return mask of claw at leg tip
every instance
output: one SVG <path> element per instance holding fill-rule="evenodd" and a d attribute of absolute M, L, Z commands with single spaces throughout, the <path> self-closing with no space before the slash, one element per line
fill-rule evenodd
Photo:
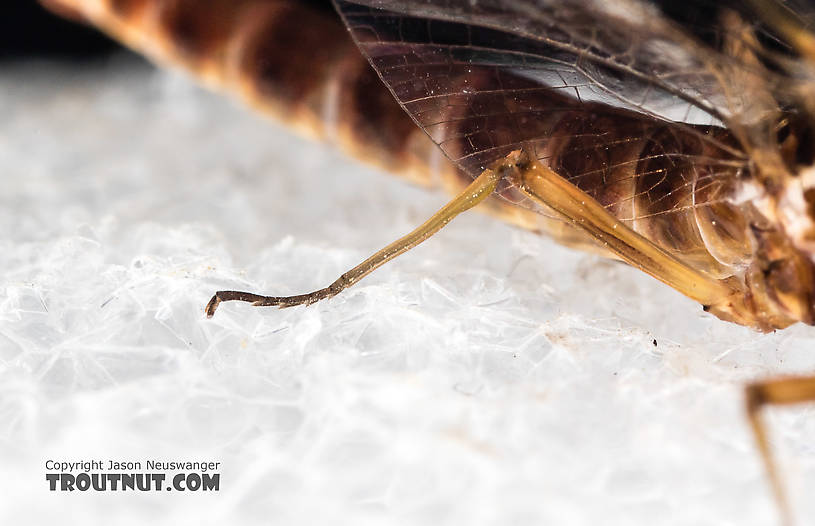
<path fill-rule="evenodd" d="M 213 317 L 218 305 L 220 302 L 216 294 L 209 301 L 205 308 L 205 314 L 208 319 Z"/>

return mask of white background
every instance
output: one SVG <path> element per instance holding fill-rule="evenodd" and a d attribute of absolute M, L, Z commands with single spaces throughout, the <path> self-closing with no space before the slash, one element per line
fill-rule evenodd
<path fill-rule="evenodd" d="M 750 379 L 815 370 L 815 328 L 798 326 L 767 336 L 719 321 L 674 291 L 621 264 L 571 251 L 477 213 L 464 214 L 437 236 L 328 302 L 280 311 L 227 302 L 210 321 L 202 310 L 213 291 L 227 287 L 289 295 L 322 287 L 380 247 L 418 225 L 447 199 L 352 162 L 324 146 L 312 144 L 222 98 L 202 92 L 184 79 L 120 59 L 82 71 L 46 63 L 5 66 L 0 73 L 0 459 L 0 524 L 425 524 L 444 525 L 573 524 L 764 525 L 776 522 L 775 509 L 743 413 L 742 384 Z M 217 493 L 49 493 L 45 479 L 45 460 L 220 460 L 222 489 Z M 801 519 L 815 514 L 815 410 L 805 406 L 771 410 L 772 434 L 796 513 Z"/>

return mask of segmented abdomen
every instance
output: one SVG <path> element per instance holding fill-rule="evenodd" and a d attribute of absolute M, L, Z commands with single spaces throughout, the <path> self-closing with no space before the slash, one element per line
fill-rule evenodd
<path fill-rule="evenodd" d="M 449 190 L 458 190 L 468 179 L 441 155 L 422 127 L 463 170 L 473 173 L 522 143 L 559 174 L 581 188 L 634 229 L 696 267 L 720 276 L 734 272 L 728 265 L 744 257 L 743 220 L 723 199 L 734 170 L 716 164 L 729 156 L 705 136 L 708 130 L 685 131 L 600 104 L 581 102 L 510 74 L 445 68 L 437 75 L 426 76 L 431 57 L 420 58 L 421 79 L 403 67 L 405 77 L 400 83 L 390 79 L 400 100 L 416 98 L 405 107 L 419 120 L 420 128 L 401 108 L 362 55 L 328 2 L 281 0 L 50 0 L 75 9 L 86 19 L 156 61 L 186 68 L 212 87 L 238 94 L 250 103 L 310 136 L 335 142 L 352 155 L 425 185 L 439 178 Z M 511 205 L 525 201 L 512 187 L 503 188 L 504 199 L 491 202 L 493 212 L 525 227 L 545 230 L 563 241 L 584 246 L 592 244 L 567 224 L 546 220 L 546 210 Z M 388 48 L 365 49 L 380 69 L 388 67 Z M 426 92 L 430 82 L 454 94 L 443 99 L 412 96 Z M 720 251 L 722 235 L 736 237 Z M 726 213 L 728 221 L 714 221 L 717 213 Z"/>
<path fill-rule="evenodd" d="M 305 135 L 337 142 L 352 155 L 423 184 L 430 183 L 433 156 L 440 157 L 435 147 L 396 103 L 362 56 L 328 2 L 307 2 L 294 0 L 118 0 L 48 0 L 52 3 L 69 8 L 132 48 L 160 63 L 186 68 L 214 88 L 238 94 L 251 104 L 285 122 Z"/>
<path fill-rule="evenodd" d="M 449 190 L 458 190 L 468 178 L 450 164 L 394 99 L 362 55 L 328 2 L 289 0 L 50 0 L 70 8 L 133 48 L 162 63 L 184 67 L 212 87 L 239 94 L 252 105 L 284 121 L 306 135 L 335 142 L 352 155 L 425 185 L 439 178 Z M 446 69 L 437 77 L 426 78 L 425 63 L 422 78 L 410 77 L 395 85 L 400 99 L 411 96 L 406 92 L 427 90 L 427 82 L 447 82 L 439 88 L 462 93 L 460 106 L 452 95 L 439 107 L 436 99 L 418 97 L 407 109 L 420 116 L 419 123 L 463 169 L 486 165 L 501 153 L 491 146 L 504 143 L 506 153 L 523 140 L 535 155 L 646 236 L 671 251 L 718 273 L 714 259 L 708 254 L 696 221 L 693 201 L 698 199 L 698 166 L 690 166 L 705 149 L 708 160 L 720 154 L 689 134 L 678 136 L 667 127 L 603 105 L 581 103 L 551 90 L 542 92 L 532 81 L 505 74 L 498 76 Z M 509 203 L 525 201 L 510 188 L 503 188 L 504 200 L 491 202 L 493 212 L 527 228 L 542 229 L 571 244 L 590 244 L 570 227 Z M 467 82 L 478 98 L 467 100 L 467 90 L 450 90 L 458 82 Z M 387 60 L 387 48 L 371 54 L 374 61 Z M 721 178 L 714 186 L 721 191 Z"/>

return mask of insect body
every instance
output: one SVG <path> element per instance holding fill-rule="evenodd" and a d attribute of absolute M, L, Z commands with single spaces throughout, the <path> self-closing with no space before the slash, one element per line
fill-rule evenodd
<path fill-rule="evenodd" d="M 760 40 L 779 34 L 791 22 L 759 23 L 742 7 L 708 7 L 693 18 L 637 2 L 619 2 L 604 8 L 581 2 L 438 2 L 340 2 L 338 6 L 350 31 L 377 71 L 370 68 L 335 15 L 320 3 L 283 0 L 206 1 L 59 1 L 157 61 L 183 65 L 214 87 L 238 93 L 254 105 L 288 122 L 306 134 L 335 141 L 351 154 L 424 184 L 437 181 L 457 193 L 489 167 L 517 151 L 554 172 L 618 221 L 617 231 L 636 233 L 637 247 L 615 248 L 611 235 L 598 236 L 580 210 L 567 217 L 544 196 L 532 197 L 505 178 L 486 205 L 500 217 L 528 228 L 542 230 L 568 244 L 596 250 L 633 264 L 700 302 L 718 317 L 767 331 L 797 322 L 815 323 L 815 171 L 806 169 L 813 146 L 805 99 L 809 60 L 785 43 L 767 51 Z M 656 249 L 659 255 L 642 256 L 643 246 Z"/>
<path fill-rule="evenodd" d="M 796 4 L 691 1 L 680 9 L 669 2 L 545 0 L 335 1 L 345 25 L 321 3 L 287 0 L 48 0 L 73 11 L 158 61 L 182 65 L 218 88 L 239 93 L 252 104 L 287 121 L 309 135 L 333 140 L 356 156 L 425 184 L 437 180 L 459 196 L 421 227 L 377 253 L 324 289 L 298 296 L 274 297 L 235 291 L 217 292 L 206 309 L 211 316 L 221 301 L 236 300 L 283 307 L 317 301 L 342 291 L 382 264 L 428 238 L 458 214 L 484 200 L 492 212 L 523 227 L 543 230 L 563 242 L 599 251 L 632 264 L 695 299 L 720 318 L 768 332 L 798 322 L 815 324 L 815 40 L 805 27 L 811 12 Z M 788 391 L 771 384 L 752 387 L 749 408 L 767 460 L 768 454 L 756 413 L 762 405 L 811 399 L 810 379 Z"/>

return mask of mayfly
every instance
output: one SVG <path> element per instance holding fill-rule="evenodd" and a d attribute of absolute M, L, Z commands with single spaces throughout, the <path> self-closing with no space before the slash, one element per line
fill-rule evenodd
<path fill-rule="evenodd" d="M 382 249 L 324 289 L 296 296 L 276 297 L 238 291 L 217 291 L 205 309 L 211 317 L 221 302 L 235 300 L 280 307 L 309 304 L 337 294 L 383 264 L 429 238 L 460 213 L 479 204 L 511 223 L 545 232 L 563 242 L 627 262 L 702 304 L 705 310 L 722 319 L 768 332 L 799 322 L 815 325 L 815 34 L 811 30 L 815 9 L 801 0 L 708 1 L 620 0 L 601 2 L 586 0 L 334 0 L 339 17 L 322 2 L 287 0 L 47 0 L 49 6 L 92 23 L 159 62 L 184 66 L 213 87 L 232 92 L 311 136 L 332 140 L 351 154 L 421 183 L 439 179 L 456 197 L 413 232 Z M 762 406 L 815 400 L 815 377 L 776 380 L 748 387 L 748 413 L 778 499 L 786 510 L 759 413 Z"/>

